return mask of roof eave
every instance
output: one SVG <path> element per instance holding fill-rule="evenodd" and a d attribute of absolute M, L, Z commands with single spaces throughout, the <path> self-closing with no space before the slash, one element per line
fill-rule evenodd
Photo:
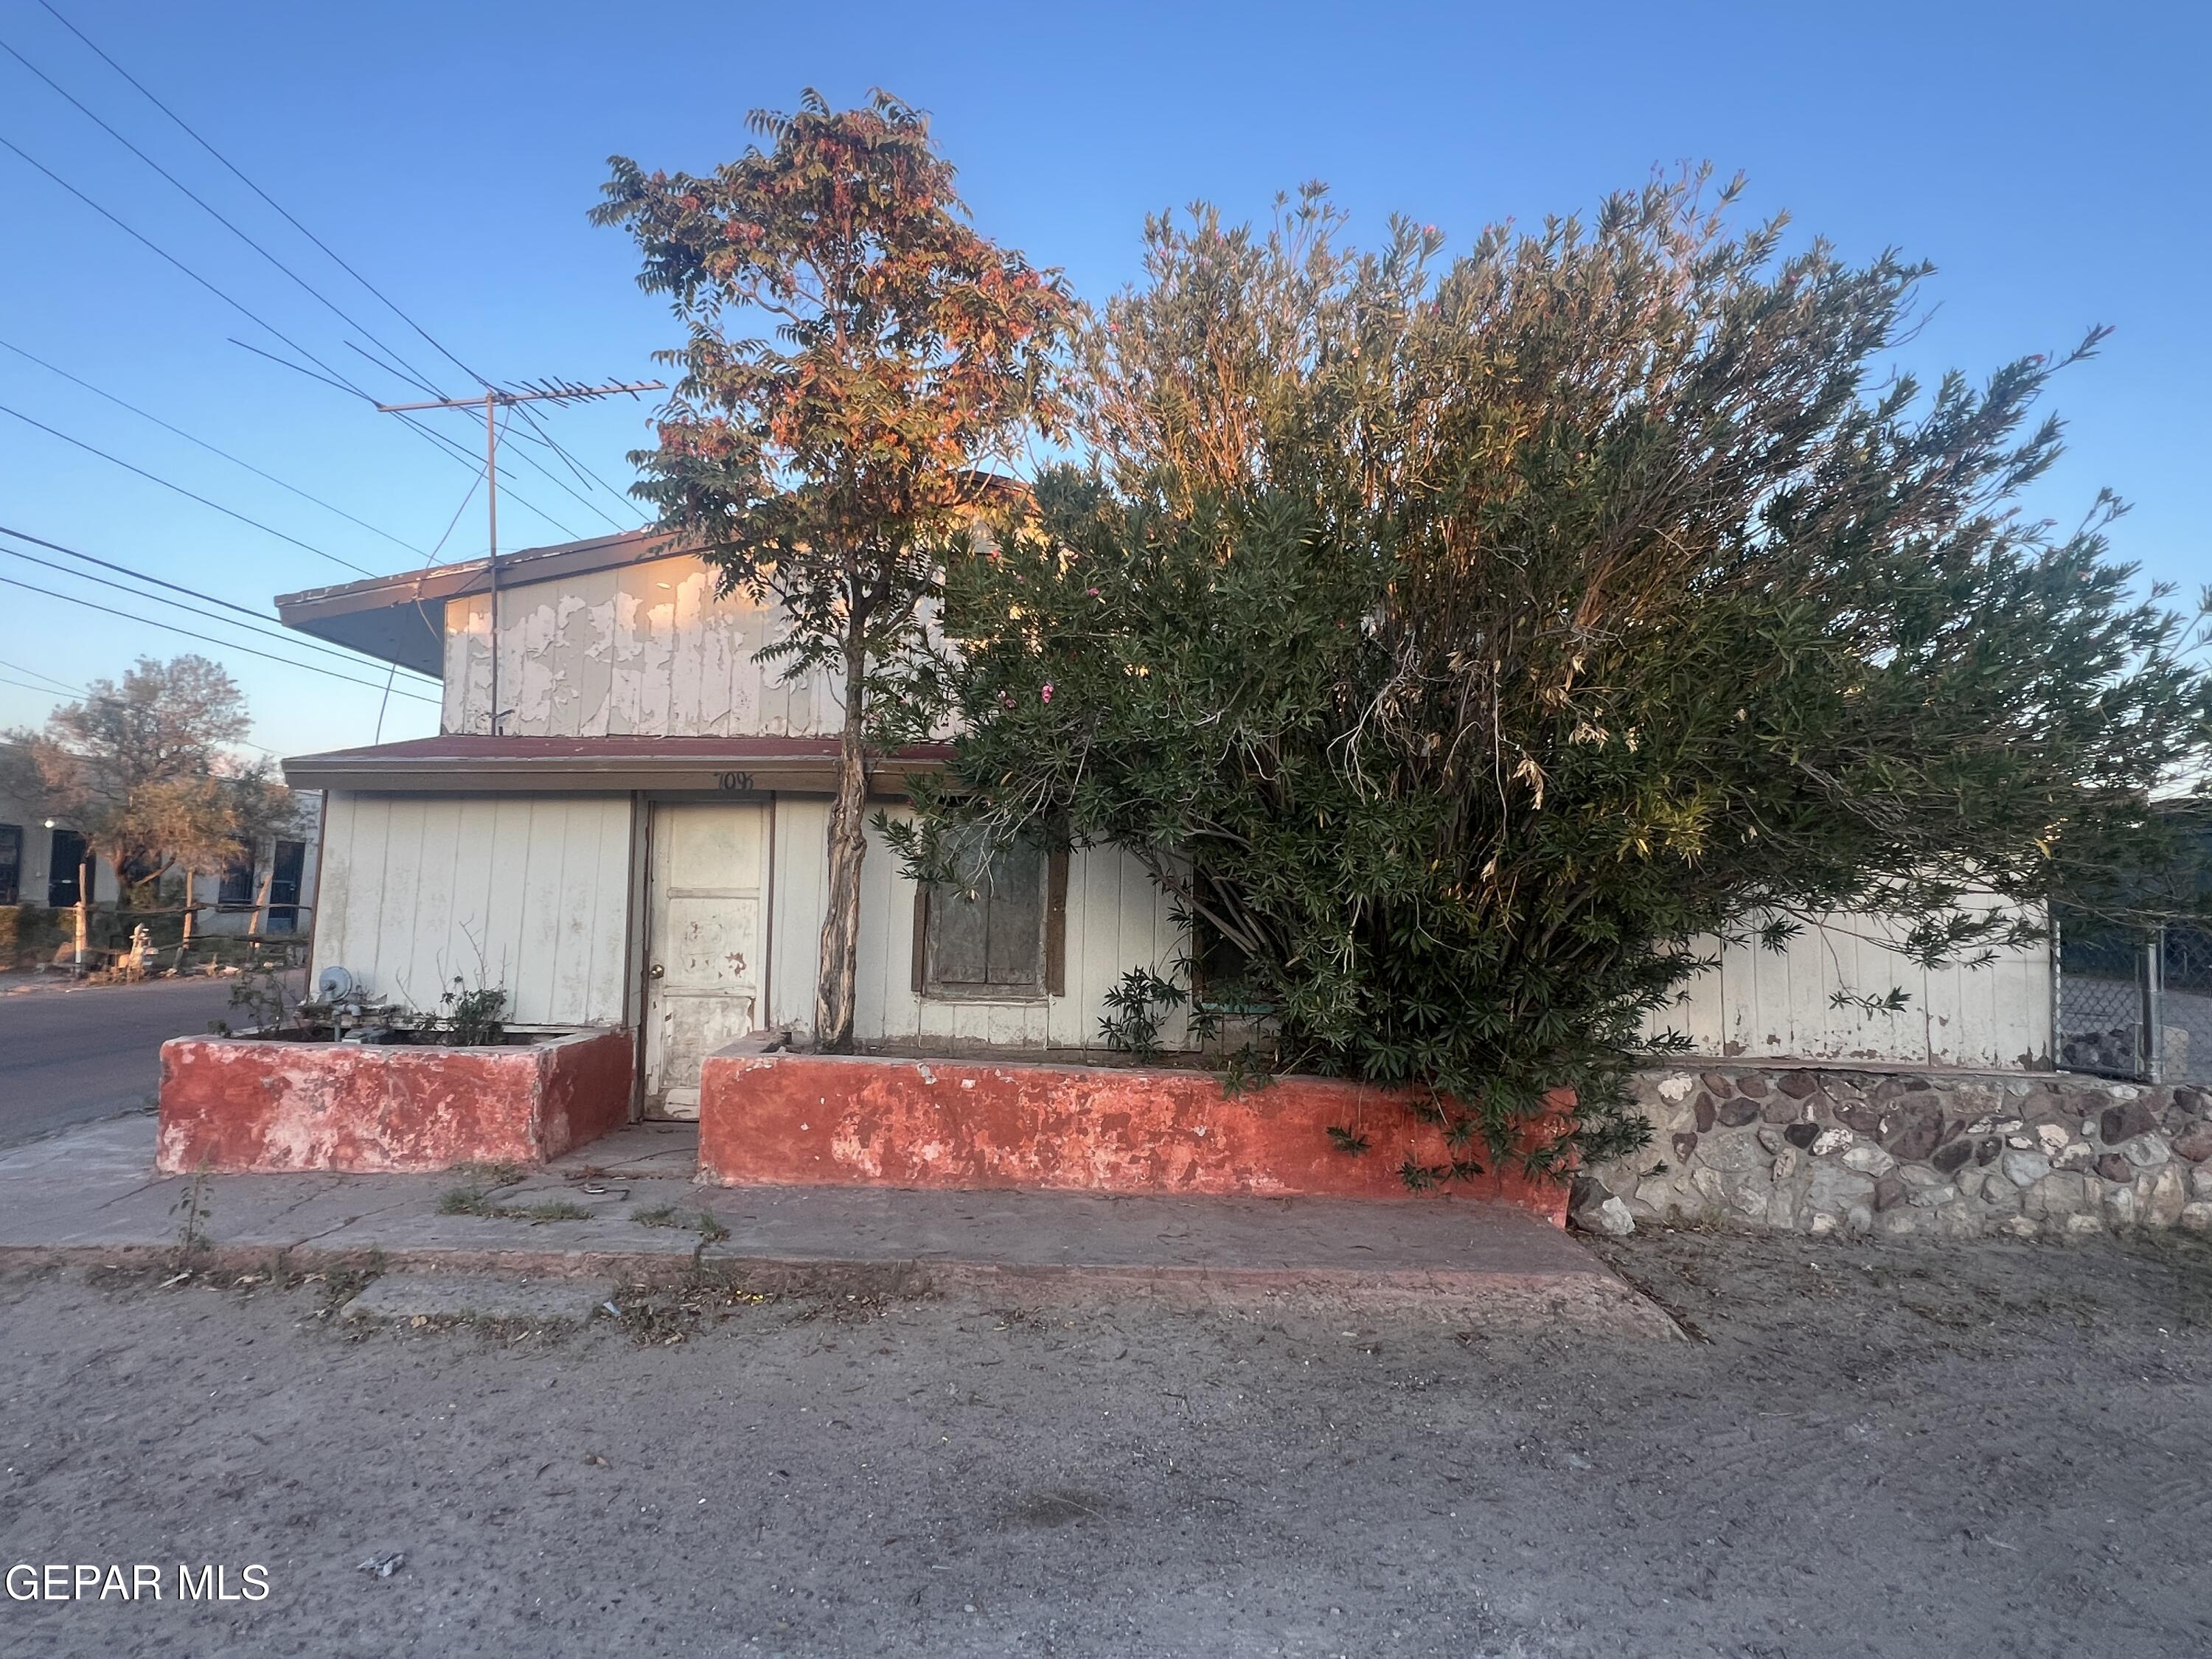
<path fill-rule="evenodd" d="M 399 755 L 357 750 L 289 757 L 282 763 L 290 787 L 366 793 L 695 793 L 726 795 L 830 792 L 836 786 L 836 756 L 803 752 L 764 755 L 681 752 L 666 755 L 483 756 Z M 871 788 L 881 793 L 899 794 L 911 776 L 943 770 L 943 753 L 923 751 L 871 757 Z"/>

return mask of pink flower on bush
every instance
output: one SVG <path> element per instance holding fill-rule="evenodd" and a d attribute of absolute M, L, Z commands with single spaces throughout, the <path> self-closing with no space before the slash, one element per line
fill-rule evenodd
<path fill-rule="evenodd" d="M 1049 703 L 1052 698 L 1054 687 L 1050 683 L 1045 683 L 1041 689 L 1041 700 L 1046 703 Z"/>

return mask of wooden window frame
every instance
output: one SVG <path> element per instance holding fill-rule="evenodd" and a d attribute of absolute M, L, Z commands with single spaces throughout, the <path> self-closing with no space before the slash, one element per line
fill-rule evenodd
<path fill-rule="evenodd" d="M 1048 850 L 1042 927 L 1041 988 L 984 985 L 946 985 L 932 982 L 929 973 L 929 935 L 931 883 L 916 882 L 915 887 L 909 987 L 915 995 L 932 1001 L 1033 1004 L 1066 994 L 1066 924 L 1069 854 L 1064 848 Z"/>

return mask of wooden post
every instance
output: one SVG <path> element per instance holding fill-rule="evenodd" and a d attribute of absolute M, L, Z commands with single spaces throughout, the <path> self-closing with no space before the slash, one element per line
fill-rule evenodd
<path fill-rule="evenodd" d="M 271 857 L 263 871 L 258 887 L 250 933 L 258 939 L 265 934 L 273 874 L 274 858 L 272 844 Z"/>
<path fill-rule="evenodd" d="M 81 972 L 86 968 L 89 957 L 89 911 L 97 860 L 88 845 L 81 857 L 78 875 L 79 895 L 75 915 L 75 963 Z"/>

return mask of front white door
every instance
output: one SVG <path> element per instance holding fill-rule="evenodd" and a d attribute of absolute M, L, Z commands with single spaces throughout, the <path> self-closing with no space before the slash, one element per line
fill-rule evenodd
<path fill-rule="evenodd" d="M 645 1109 L 649 1117 L 696 1118 L 702 1062 L 708 1054 L 755 1030 L 761 1002 L 767 808 L 762 805 L 669 804 L 653 807 L 645 1011 Z"/>

